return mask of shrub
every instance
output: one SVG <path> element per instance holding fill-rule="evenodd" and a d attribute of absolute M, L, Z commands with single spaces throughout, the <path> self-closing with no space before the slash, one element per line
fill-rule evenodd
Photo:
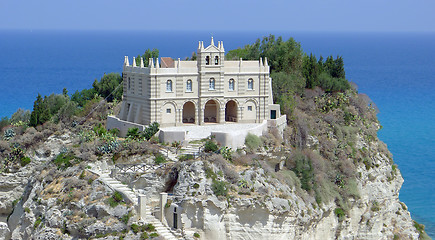
<path fill-rule="evenodd" d="M 62 152 L 53 160 L 54 164 L 60 169 L 64 170 L 69 167 L 73 165 L 73 163 L 72 161 L 76 159 L 76 156 L 72 153 L 68 153 Z"/>
<path fill-rule="evenodd" d="M 216 196 L 227 196 L 228 192 L 228 189 L 225 182 L 224 181 L 220 181 L 214 180 L 211 187 L 213 191 Z"/>
<path fill-rule="evenodd" d="M 121 217 L 121 219 L 120 219 L 124 224 L 128 224 L 129 220 L 132 215 L 131 211 L 130 213 L 129 211 L 128 213 Z"/>
<path fill-rule="evenodd" d="M 182 155 L 178 157 L 179 161 L 185 161 L 189 160 L 194 159 L 194 156 L 191 154 L 185 154 L 183 155 Z"/>
<path fill-rule="evenodd" d="M 161 164 L 166 162 L 166 158 L 161 154 L 158 154 L 156 155 L 154 160 L 155 164 Z"/>
<path fill-rule="evenodd" d="M 232 153 L 233 153 L 232 149 L 228 147 L 223 147 L 225 148 L 222 148 L 220 152 L 222 156 L 223 156 L 225 160 L 230 161 L 232 160 Z"/>
<path fill-rule="evenodd" d="M 139 133 L 139 129 L 135 127 L 133 128 L 129 128 L 126 135 L 129 138 L 134 139 L 138 139 L 140 135 Z"/>
<path fill-rule="evenodd" d="M 248 149 L 248 150 L 252 152 L 259 148 L 262 144 L 261 139 L 257 136 L 253 134 L 249 133 L 248 133 L 245 139 L 245 144 Z"/>
<path fill-rule="evenodd" d="M 28 157 L 23 157 L 20 159 L 20 163 L 22 167 L 23 167 L 30 163 L 31 161 L 32 160 Z"/>
<path fill-rule="evenodd" d="M 154 122 L 149 125 L 149 126 L 145 128 L 142 134 L 143 136 L 146 140 L 150 140 L 159 130 L 159 123 L 155 122 Z"/>
<path fill-rule="evenodd" d="M 115 207 L 120 203 L 123 201 L 123 197 L 121 193 L 117 191 L 112 194 L 112 195 L 108 200 L 108 202 L 111 207 Z"/>
<path fill-rule="evenodd" d="M 41 216 L 39 216 L 36 220 L 34 224 L 34 229 L 35 229 L 41 224 L 42 220 Z"/>
<path fill-rule="evenodd" d="M 155 226 L 153 224 L 149 223 L 150 224 L 145 225 L 145 230 L 149 232 L 155 231 Z"/>
<path fill-rule="evenodd" d="M 132 224 L 131 227 L 131 229 L 135 234 L 139 232 L 140 229 L 138 225 L 136 224 Z"/>
<path fill-rule="evenodd" d="M 121 193 L 117 191 L 113 193 L 112 198 L 117 202 L 121 202 L 123 199 L 123 197 Z"/>
<path fill-rule="evenodd" d="M 209 139 L 205 142 L 204 147 L 204 151 L 207 152 L 216 152 L 218 150 L 218 146 L 217 145 L 212 139 Z"/>
<path fill-rule="evenodd" d="M 192 235 L 196 238 L 200 238 L 200 234 L 196 232 Z"/>
<path fill-rule="evenodd" d="M 345 216 L 345 213 L 343 209 L 341 208 L 336 208 L 334 211 L 335 215 L 338 217 L 339 221 L 343 221 Z"/>

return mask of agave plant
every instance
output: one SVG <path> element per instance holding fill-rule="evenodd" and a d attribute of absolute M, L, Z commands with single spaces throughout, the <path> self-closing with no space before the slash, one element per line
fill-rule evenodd
<path fill-rule="evenodd" d="M 10 129 L 6 129 L 4 132 L 4 139 L 8 141 L 9 140 L 16 135 L 14 129 L 12 128 L 8 128 Z"/>

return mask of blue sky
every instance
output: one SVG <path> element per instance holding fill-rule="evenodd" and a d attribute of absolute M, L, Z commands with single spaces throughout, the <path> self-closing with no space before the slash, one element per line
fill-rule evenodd
<path fill-rule="evenodd" d="M 435 31 L 435 1 L 431 0 L 303 0 L 296 1 L 290 0 L 217 0 L 213 1 L 185 0 L 127 0 L 121 1 L 103 0 L 0 0 L 0 29 L 24 29 L 28 30 L 47 29 L 111 30 L 203 30 L 214 31 L 225 30 L 250 31 L 361 31 Z"/>

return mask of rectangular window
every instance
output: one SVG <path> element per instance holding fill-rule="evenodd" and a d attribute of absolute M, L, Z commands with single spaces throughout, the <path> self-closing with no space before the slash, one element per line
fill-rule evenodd
<path fill-rule="evenodd" d="M 166 108 L 166 113 L 171 113 L 171 109 L 169 107 L 167 110 Z"/>
<path fill-rule="evenodd" d="M 248 106 L 248 111 L 252 111 L 252 106 Z"/>

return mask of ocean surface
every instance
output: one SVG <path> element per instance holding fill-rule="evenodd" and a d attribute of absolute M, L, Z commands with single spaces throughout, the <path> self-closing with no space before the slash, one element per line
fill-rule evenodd
<path fill-rule="evenodd" d="M 1 30 L 0 35 L 0 116 L 11 116 L 19 107 L 31 110 L 37 94 L 48 95 L 52 93 L 61 93 L 65 86 L 70 93 L 85 88 L 90 88 L 94 79 L 100 79 L 104 73 L 121 72 L 125 54 L 131 58 L 142 53 L 148 48 L 156 48 L 160 50 L 160 55 L 183 59 L 190 56 L 197 48 L 199 39 L 208 44 L 213 34 L 215 41 L 223 40 L 225 49 L 230 50 L 255 41 L 255 39 L 270 34 L 281 35 L 286 39 L 293 36 L 307 53 L 313 52 L 316 56 L 341 55 L 344 59 L 347 78 L 359 85 L 359 93 L 366 93 L 377 105 L 380 110 L 378 116 L 383 128 L 378 134 L 381 140 L 386 142 L 405 179 L 400 195 L 400 200 L 406 203 L 414 219 L 426 225 L 426 230 L 431 237 L 435 237 L 435 142 L 435 33 L 350 33 L 310 32 L 175 32 L 69 31 L 11 31 Z"/>

